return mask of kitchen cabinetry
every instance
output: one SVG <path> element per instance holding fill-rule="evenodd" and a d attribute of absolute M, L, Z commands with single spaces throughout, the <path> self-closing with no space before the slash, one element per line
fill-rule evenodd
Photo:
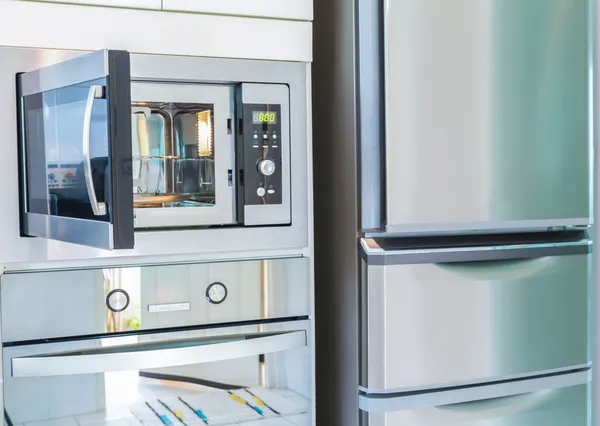
<path fill-rule="evenodd" d="M 119 7 L 143 9 L 153 9 L 160 10 L 162 5 L 160 0 L 37 0 L 39 1 L 59 3 L 64 3 L 88 5 L 102 6 Z"/>
<path fill-rule="evenodd" d="M 163 0 L 163 10 L 205 13 L 229 15 L 274 18 L 296 20 L 313 21 L 313 4 L 311 0 L 288 0 L 284 1 L 276 0 L 222 0 L 218 1 L 212 0 Z"/>
<path fill-rule="evenodd" d="M 313 21 L 313 4 L 311 0 L 288 0 L 284 1 L 276 0 L 35 0 L 45 2 L 74 4 L 123 8 L 164 10 L 169 11 L 250 17 L 283 19 L 288 20 Z"/>

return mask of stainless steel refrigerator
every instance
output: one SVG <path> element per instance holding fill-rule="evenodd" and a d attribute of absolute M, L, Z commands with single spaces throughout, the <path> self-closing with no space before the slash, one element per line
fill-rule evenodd
<path fill-rule="evenodd" d="M 453 424 L 472 426 L 586 426 L 590 424 L 590 328 L 592 277 L 590 228 L 593 214 L 594 60 L 595 0 L 321 0 L 316 2 L 313 83 L 317 335 L 318 423 L 336 426 L 433 426 Z"/>

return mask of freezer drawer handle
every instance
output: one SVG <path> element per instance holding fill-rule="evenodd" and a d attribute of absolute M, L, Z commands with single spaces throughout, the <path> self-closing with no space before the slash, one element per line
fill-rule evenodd
<path fill-rule="evenodd" d="M 552 266 L 557 257 L 542 257 L 530 259 L 498 260 L 493 261 L 473 262 L 439 263 L 435 264 L 438 268 L 470 279 L 476 281 L 512 280 L 525 278 L 536 274 Z"/>
<path fill-rule="evenodd" d="M 12 358 L 12 376 L 18 378 L 102 373 L 112 371 L 138 370 L 188 365 L 248 357 L 300 348 L 307 346 L 307 338 L 305 329 L 287 332 L 247 334 L 175 340 L 162 342 L 146 342 L 137 344 L 89 349 Z"/>
<path fill-rule="evenodd" d="M 557 395 L 556 389 L 546 389 L 530 393 L 488 399 L 447 405 L 438 406 L 433 408 L 447 420 L 466 422 L 495 418 L 510 417 L 525 412 L 529 412 L 539 408 L 551 402 Z"/>
<path fill-rule="evenodd" d="M 442 246 L 434 247 L 431 242 L 424 245 L 411 247 L 404 242 L 404 246 L 387 246 L 374 238 L 364 238 L 360 240 L 362 257 L 368 266 L 389 265 L 460 263 L 493 262 L 573 255 L 586 255 L 591 253 L 592 245 L 591 241 L 578 232 L 560 241 L 534 242 L 535 243 L 520 242 L 505 244 L 497 244 L 492 241 L 483 245 L 461 245 L 459 241 L 452 245 L 447 241 L 437 241 Z"/>
<path fill-rule="evenodd" d="M 103 90 L 103 86 L 91 85 L 89 89 L 84 115 L 82 144 L 84 174 L 86 187 L 93 214 L 97 216 L 103 216 L 107 214 L 107 208 L 104 202 L 99 203 L 96 196 L 92 173 L 90 147 L 90 139 L 92 116 L 94 101 L 97 98 L 102 98 Z"/>

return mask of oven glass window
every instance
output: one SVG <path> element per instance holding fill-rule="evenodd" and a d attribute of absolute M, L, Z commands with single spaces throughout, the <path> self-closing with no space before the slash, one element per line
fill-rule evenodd
<path fill-rule="evenodd" d="M 132 110 L 134 208 L 192 207 L 215 206 L 215 172 L 213 126 L 214 106 L 204 104 L 155 103 L 135 103 Z"/>

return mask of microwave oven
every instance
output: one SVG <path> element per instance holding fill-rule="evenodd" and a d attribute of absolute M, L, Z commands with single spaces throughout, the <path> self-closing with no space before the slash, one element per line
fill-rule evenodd
<path fill-rule="evenodd" d="M 303 72 L 282 74 L 277 62 L 130 54 L 126 51 L 102 50 L 17 75 L 17 104 L 18 108 L 21 226 L 21 235 L 46 238 L 112 250 L 134 248 L 134 232 L 193 228 L 252 227 L 293 227 L 293 200 L 302 201 L 306 196 L 295 192 L 292 183 L 295 169 L 307 167 L 294 159 L 294 152 L 307 149 L 307 138 L 295 137 L 302 122 L 294 122 L 294 114 L 306 106 L 294 101 L 294 90 L 307 90 Z M 291 67 L 304 65 L 285 63 Z"/>

